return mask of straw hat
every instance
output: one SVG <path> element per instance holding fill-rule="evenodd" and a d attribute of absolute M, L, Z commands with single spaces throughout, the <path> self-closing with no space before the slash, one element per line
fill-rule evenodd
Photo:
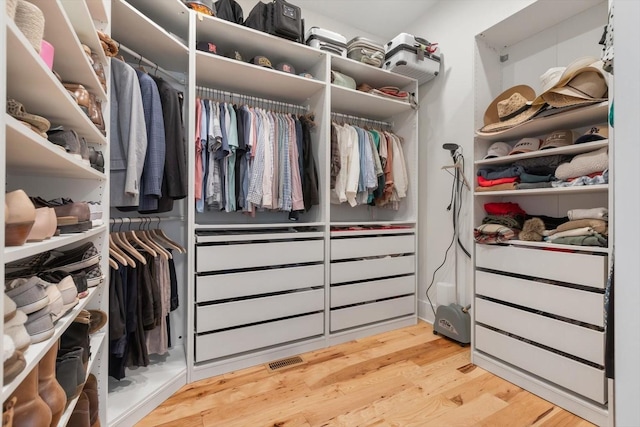
<path fill-rule="evenodd" d="M 542 108 L 544 104 L 532 106 L 531 103 L 535 97 L 535 91 L 530 87 L 526 85 L 519 85 L 510 88 L 504 91 L 493 100 L 486 110 L 484 116 L 484 127 L 478 132 L 485 133 L 491 133 L 500 131 L 514 127 L 527 121 L 537 114 Z"/>
<path fill-rule="evenodd" d="M 37 52 L 40 53 L 42 39 L 43 39 L 45 20 L 43 13 L 37 6 L 24 0 L 18 0 L 16 8 L 14 22 Z"/>

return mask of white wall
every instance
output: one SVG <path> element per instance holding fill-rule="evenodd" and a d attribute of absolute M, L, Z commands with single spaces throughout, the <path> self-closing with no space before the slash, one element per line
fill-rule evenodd
<path fill-rule="evenodd" d="M 428 307 L 425 293 L 434 271 L 441 263 L 452 236 L 451 213 L 445 209 L 449 203 L 452 178 L 446 171 L 440 171 L 441 166 L 452 163 L 449 152 L 441 148 L 443 143 L 452 142 L 461 145 L 466 161 L 465 175 L 472 185 L 474 120 L 473 77 L 474 37 L 479 33 L 530 4 L 533 0 L 449 0 L 440 2 L 429 10 L 428 14 L 406 31 L 434 42 L 438 42 L 444 57 L 444 65 L 439 76 L 419 89 L 420 103 L 420 186 L 419 207 L 420 211 L 419 316 L 429 321 L 433 321 L 433 313 Z M 472 278 L 472 266 L 463 252 L 458 250 L 458 292 L 460 303 L 469 304 L 468 293 Z M 468 250 L 472 249 L 472 233 L 469 213 L 472 200 L 470 192 L 465 191 L 460 226 L 461 240 Z M 453 248 L 445 265 L 437 274 L 432 288 L 429 293 L 432 303 L 436 304 L 435 297 L 436 282 L 455 282 Z"/>

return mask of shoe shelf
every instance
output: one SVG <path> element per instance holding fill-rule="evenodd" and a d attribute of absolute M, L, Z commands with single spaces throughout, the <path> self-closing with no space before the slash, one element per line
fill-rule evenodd
<path fill-rule="evenodd" d="M 82 179 L 93 179 L 102 181 L 106 180 L 106 175 L 86 164 L 36 133 L 14 118 L 5 113 L 6 133 L 6 169 L 9 173 L 19 175 L 33 175 Z"/>
<path fill-rule="evenodd" d="M 23 104 L 27 112 L 45 117 L 53 124 L 61 124 L 73 129 L 89 143 L 106 144 L 107 140 L 77 104 L 61 83 L 55 77 L 40 57 L 33 49 L 25 37 L 13 21 L 7 21 L 7 97 L 12 98 Z"/>
<path fill-rule="evenodd" d="M 499 141 L 506 141 L 515 140 L 524 137 L 528 137 L 545 134 L 558 129 L 568 129 L 607 122 L 609 107 L 608 101 L 589 106 L 577 108 L 550 116 L 535 118 L 518 126 L 499 132 L 488 134 L 483 134 L 476 132 L 476 137 L 483 140 L 492 142 Z"/>
<path fill-rule="evenodd" d="M 97 29 L 94 25 L 89 6 L 85 1 L 69 0 L 61 0 L 65 12 L 80 42 L 88 46 L 98 57 L 100 63 L 106 68 L 108 64 L 108 60 L 101 45 L 99 38 L 97 34 Z"/>
<path fill-rule="evenodd" d="M 408 102 L 392 99 L 377 95 L 351 89 L 335 85 L 331 85 L 331 108 L 332 112 L 355 115 L 354 116 L 380 120 L 385 120 L 394 115 L 411 110 L 411 106 Z"/>
<path fill-rule="evenodd" d="M 87 297 L 80 299 L 77 305 L 65 315 L 58 320 L 54 328 L 54 333 L 52 337 L 42 342 L 30 345 L 24 353 L 24 357 L 27 365 L 13 381 L 3 386 L 1 399 L 4 401 L 11 395 L 24 379 L 31 370 L 35 368 L 44 355 L 56 342 L 73 321 L 82 309 L 86 307 L 94 295 L 98 294 L 100 287 L 105 286 L 104 283 L 94 288 L 89 288 L 89 294 Z"/>
<path fill-rule="evenodd" d="M 112 2 L 112 20 L 119 23 L 113 27 L 112 38 L 142 55 L 149 51 L 148 57 L 153 57 L 153 61 L 159 66 L 170 71 L 185 72 L 188 68 L 188 50 L 187 46 L 171 34 L 143 14 L 124 0 L 117 0 Z M 130 31 L 133 27 L 137 31 Z"/>
<path fill-rule="evenodd" d="M 325 83 L 318 80 L 303 77 L 211 54 L 198 51 L 196 55 L 196 64 L 197 70 L 196 85 L 259 97 L 298 104 L 305 104 L 310 97 L 324 89 Z"/>
<path fill-rule="evenodd" d="M 572 187 L 548 188 L 521 190 L 489 191 L 474 192 L 475 197 L 507 196 L 522 196 L 545 195 L 554 195 L 563 196 L 571 194 L 603 193 L 609 190 L 609 184 L 599 184 L 597 185 L 588 185 Z"/>
<path fill-rule="evenodd" d="M 88 239 L 92 237 L 105 234 L 107 226 L 101 225 L 85 232 L 55 236 L 47 240 L 40 242 L 27 243 L 21 246 L 11 247 L 6 247 L 4 251 L 4 262 L 8 263 L 47 251 L 65 246 Z"/>
<path fill-rule="evenodd" d="M 556 148 L 535 151 L 531 152 L 481 160 L 475 161 L 475 165 L 479 166 L 488 165 L 499 165 L 510 164 L 518 160 L 532 158 L 544 157 L 554 155 L 574 155 L 597 150 L 604 147 L 608 147 L 610 141 L 606 140 L 599 141 L 596 141 Z"/>
<path fill-rule="evenodd" d="M 88 362 L 87 370 L 85 380 L 85 382 L 91 372 L 96 360 L 95 354 L 97 349 L 101 347 L 106 337 L 106 332 L 98 332 L 91 335 L 90 338 L 90 342 L 91 356 Z M 67 407 L 65 409 L 58 423 L 58 427 L 66 427 L 71 416 L 80 397 L 80 394 L 73 399 L 67 403 Z"/>
<path fill-rule="evenodd" d="M 107 96 L 84 51 L 72 24 L 67 16 L 60 0 L 32 0 L 32 2 L 42 10 L 46 19 L 44 35 L 44 39 L 53 45 L 55 49 L 54 64 L 53 69 L 60 75 L 64 82 L 75 83 L 81 83 L 88 91 L 105 101 Z M 73 2 L 75 8 L 86 8 L 85 2 Z"/>

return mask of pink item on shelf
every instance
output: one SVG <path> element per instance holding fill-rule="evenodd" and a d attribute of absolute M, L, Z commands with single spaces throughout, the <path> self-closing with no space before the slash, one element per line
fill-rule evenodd
<path fill-rule="evenodd" d="M 52 69 L 54 57 L 54 48 L 51 44 L 44 40 L 41 41 L 41 46 L 40 55 L 49 68 L 50 69 Z"/>

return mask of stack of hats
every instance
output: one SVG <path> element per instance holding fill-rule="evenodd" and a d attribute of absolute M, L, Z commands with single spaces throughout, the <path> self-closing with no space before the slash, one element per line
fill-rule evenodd
<path fill-rule="evenodd" d="M 28 1 L 22 0 L 13 1 L 9 0 L 7 3 L 7 14 L 10 18 L 13 14 L 14 21 L 16 25 L 25 36 L 36 52 L 40 53 L 42 40 L 44 33 L 45 20 L 43 12 L 36 6 Z"/>

